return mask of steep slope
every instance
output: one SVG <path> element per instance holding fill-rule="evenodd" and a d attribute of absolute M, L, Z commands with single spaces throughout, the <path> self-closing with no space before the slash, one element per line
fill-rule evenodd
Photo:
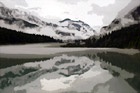
<path fill-rule="evenodd" d="M 130 6 L 131 7 L 129 12 L 128 11 L 124 12 L 124 15 L 122 12 L 118 14 L 119 16 L 114 19 L 110 25 L 102 27 L 100 34 L 101 35 L 95 35 L 86 40 L 86 42 L 85 46 L 90 47 L 109 47 L 126 48 L 138 48 L 139 50 L 140 46 L 140 35 L 139 37 L 140 31 L 139 33 L 140 29 L 140 5 L 138 6 L 134 6 L 136 7 L 132 9 L 132 7 Z M 130 5 L 132 4 L 129 4 L 127 7 Z M 125 10 L 124 8 L 123 12 Z"/>
<path fill-rule="evenodd" d="M 1 3 L 0 6 L 0 20 L 1 26 L 0 24 L 1 28 L 2 26 L 10 29 L 19 30 L 17 29 L 22 30 L 24 29 L 25 31 L 28 27 L 28 29 L 31 28 L 37 28 L 45 26 L 49 26 L 53 25 L 53 24 L 45 22 L 46 21 L 43 21 L 37 17 L 33 15 L 29 12 L 21 11 L 17 9 L 12 9 L 5 6 Z M 16 28 L 10 28 L 10 26 L 14 26 Z"/>
<path fill-rule="evenodd" d="M 125 48 L 136 48 L 140 49 L 140 23 L 138 24 L 132 25 L 128 27 L 123 28 L 119 30 L 114 31 L 111 33 L 107 34 L 102 37 L 101 37 L 98 39 L 93 38 L 91 39 L 87 39 L 86 42 L 86 46 L 91 47 L 110 47 Z"/>
<path fill-rule="evenodd" d="M 60 22 L 60 26 L 64 29 L 68 29 L 72 31 L 73 31 L 77 32 L 76 31 L 78 32 L 74 34 L 77 35 L 78 35 L 78 34 L 86 38 L 88 38 L 88 37 L 93 35 L 97 32 L 96 31 L 92 29 L 89 25 L 80 20 L 79 21 L 75 21 L 67 18 L 68 19 L 65 19 L 61 21 L 58 22 Z"/>
<path fill-rule="evenodd" d="M 118 30 L 124 27 L 127 27 L 131 25 L 136 24 L 140 22 L 140 13 L 139 9 L 140 11 L 140 6 L 138 6 L 136 7 L 129 12 L 125 15 L 122 17 L 118 17 L 112 21 L 112 23 L 108 26 L 104 26 L 101 30 L 101 34 L 103 34 L 111 32 L 115 30 Z"/>
<path fill-rule="evenodd" d="M 53 37 L 56 39 L 69 40 L 81 39 L 85 39 L 93 35 L 96 33 L 89 25 L 81 21 L 75 21 L 68 19 L 63 20 L 55 23 L 45 21 L 44 22 L 42 18 L 37 17 L 26 11 L 21 11 L 17 9 L 12 9 L 5 6 L 1 3 L 0 6 L 0 27 L 4 27 L 10 29 L 18 31 L 21 31 L 26 33 L 35 34 L 44 35 L 48 36 Z"/>
<path fill-rule="evenodd" d="M 84 32 L 94 32 L 95 34 L 96 31 L 92 29 L 89 25 L 80 20 L 79 21 L 75 21 L 70 19 L 65 19 L 61 21 L 60 20 L 61 26 L 65 28 L 66 27 L 73 30 L 76 30 Z"/>
<path fill-rule="evenodd" d="M 123 17 L 129 13 L 129 12 L 135 8 L 140 5 L 140 1 L 138 0 L 131 0 L 127 6 L 125 7 L 118 13 L 117 18 L 119 18 Z"/>

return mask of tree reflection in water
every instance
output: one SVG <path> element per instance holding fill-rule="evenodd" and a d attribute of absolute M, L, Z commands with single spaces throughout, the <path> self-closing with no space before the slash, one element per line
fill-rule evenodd
<path fill-rule="evenodd" d="M 3 93 L 11 92 L 24 93 L 43 93 L 47 91 L 51 93 L 83 93 L 98 93 L 102 92 L 107 93 L 111 92 L 116 93 L 136 93 L 136 91 L 140 91 L 140 87 L 137 85 L 140 85 L 140 69 L 139 71 L 140 63 L 140 54 L 130 55 L 112 52 L 105 52 L 107 53 L 101 52 L 102 53 L 95 52 L 91 52 L 87 52 L 71 53 L 60 56 L 55 57 L 51 59 L 41 61 L 41 59 L 33 62 L 24 63 L 19 65 L 11 66 L 4 68 L 4 67 L 0 69 L 0 92 Z"/>

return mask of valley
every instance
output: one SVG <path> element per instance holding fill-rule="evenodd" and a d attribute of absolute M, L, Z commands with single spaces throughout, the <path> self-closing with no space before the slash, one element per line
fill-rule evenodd
<path fill-rule="evenodd" d="M 4 0 L 0 0 L 0 93 L 140 93 L 140 43 L 140 7 L 139 0 L 109 0 L 105 1 L 101 0 L 100 1 L 92 0 L 23 0 Z"/>

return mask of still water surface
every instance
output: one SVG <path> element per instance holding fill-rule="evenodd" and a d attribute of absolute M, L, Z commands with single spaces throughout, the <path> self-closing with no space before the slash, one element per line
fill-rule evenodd
<path fill-rule="evenodd" d="M 26 60 L 20 64 L 14 64 L 13 62 L 23 61 L 22 59 L 13 59 L 1 59 L 1 63 L 0 74 L 0 93 L 138 93 L 140 90 L 140 85 L 139 87 L 140 81 L 140 54 L 136 54 L 132 55 L 124 54 L 113 52 L 109 52 L 103 53 L 105 52 L 98 52 L 87 51 L 83 52 L 79 52 L 63 54 L 59 56 L 57 56 L 47 59 L 42 59 Z M 4 65 L 4 62 L 9 63 L 6 65 Z"/>

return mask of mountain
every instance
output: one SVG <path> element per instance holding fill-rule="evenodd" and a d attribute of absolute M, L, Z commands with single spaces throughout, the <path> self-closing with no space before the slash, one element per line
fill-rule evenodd
<path fill-rule="evenodd" d="M 69 19 L 65 19 L 61 21 L 57 22 L 48 22 L 46 19 L 45 21 L 41 18 L 34 15 L 32 15 L 32 13 L 26 11 L 22 11 L 17 9 L 12 9 L 7 7 L 3 4 L 1 2 L 0 7 L 0 27 L 4 27 L 10 29 L 18 31 L 21 31 L 25 33 L 35 34 L 44 35 L 52 37 L 56 39 L 67 40 L 84 39 L 85 39 L 95 34 L 97 32 L 94 30 L 87 24 L 82 21 L 76 21 Z"/>
<path fill-rule="evenodd" d="M 121 15 L 119 14 L 120 16 L 115 18 L 111 23 L 110 25 L 102 27 L 100 34 L 101 35 L 97 35 L 93 36 L 86 40 L 86 42 L 85 46 L 90 47 L 109 47 L 126 48 L 136 48 L 140 49 L 140 38 L 139 34 L 140 28 L 140 6 L 136 6 L 136 7 L 129 11 L 130 12 L 126 11 L 128 12 L 123 14 L 122 13 L 121 11 Z"/>
<path fill-rule="evenodd" d="M 138 6 L 136 7 L 130 11 L 125 15 L 122 17 L 117 17 L 117 18 L 113 20 L 111 24 L 107 26 L 104 26 L 101 30 L 100 34 L 99 35 L 97 34 L 83 41 L 84 44 L 77 43 L 73 44 L 74 43 L 70 44 L 68 44 L 64 47 L 80 47 L 78 46 L 83 47 L 108 47 L 125 48 L 135 48 L 140 49 L 140 35 L 139 37 L 140 29 L 140 6 Z"/>
<path fill-rule="evenodd" d="M 9 27 L 10 29 L 10 27 L 6 25 L 8 25 L 12 26 L 13 25 L 17 28 L 11 28 L 15 30 L 21 29 L 21 30 L 25 29 L 24 30 L 28 28 L 37 28 L 45 26 L 49 26 L 53 25 L 53 24 L 45 22 L 46 21 L 43 21 L 39 18 L 35 16 L 30 13 L 25 11 L 21 11 L 17 9 L 11 9 L 5 6 L 3 6 L 5 5 L 1 3 L 0 6 L 0 18 L 1 26 L 5 27 Z"/>
<path fill-rule="evenodd" d="M 80 39 L 85 39 L 95 34 L 96 32 L 96 31 L 92 29 L 89 25 L 80 20 L 79 21 L 75 21 L 67 18 L 68 19 L 65 19 L 61 21 L 59 21 L 59 27 L 57 31 L 57 32 L 63 36 L 64 32 L 66 36 L 67 35 L 68 36 L 69 35 L 77 37 L 77 39 L 80 38 L 78 39 L 82 38 Z"/>
<path fill-rule="evenodd" d="M 139 9 L 140 11 L 140 6 L 138 6 L 136 7 L 130 11 L 125 15 L 120 17 L 117 17 L 117 18 L 113 20 L 111 24 L 107 26 L 104 26 L 101 30 L 101 34 L 109 33 L 115 30 L 118 30 L 124 27 L 127 27 L 131 25 L 140 23 L 140 13 Z"/>
<path fill-rule="evenodd" d="M 61 25 L 64 25 L 61 27 L 65 27 L 73 30 L 76 30 L 84 32 L 94 32 L 95 34 L 96 31 L 92 29 L 89 25 L 80 20 L 79 21 L 75 21 L 70 19 L 65 19 L 61 21 L 60 20 Z"/>
<path fill-rule="evenodd" d="M 125 7 L 118 13 L 117 18 L 120 18 L 124 16 L 130 12 L 130 11 L 134 9 L 138 6 L 140 5 L 140 1 L 138 0 L 131 0 L 126 7 Z"/>
<path fill-rule="evenodd" d="M 125 48 L 135 48 L 140 49 L 140 35 L 139 37 L 140 29 L 140 23 L 132 25 L 131 26 L 122 28 L 118 30 L 113 31 L 112 33 L 106 34 L 99 38 L 100 39 L 92 38 L 92 39 L 90 38 L 86 40 L 86 44 L 84 44 L 88 47 L 110 47 Z"/>

